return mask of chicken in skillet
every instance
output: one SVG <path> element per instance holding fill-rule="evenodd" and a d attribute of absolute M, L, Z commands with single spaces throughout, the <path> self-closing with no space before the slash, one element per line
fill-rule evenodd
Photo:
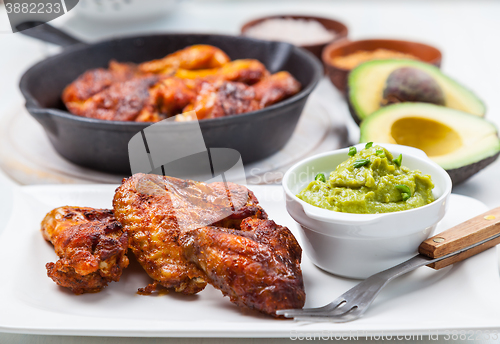
<path fill-rule="evenodd" d="M 46 263 L 47 275 L 59 285 L 68 288 L 76 294 L 80 294 L 88 292 L 98 292 L 110 282 L 119 280 L 123 269 L 127 267 L 129 262 L 126 255 L 128 247 L 128 239 L 127 234 L 119 222 L 115 218 L 111 210 L 64 206 L 53 210 L 46 215 L 41 224 L 41 229 L 43 237 L 54 245 L 55 250 L 60 259 L 55 263 Z"/>
<path fill-rule="evenodd" d="M 222 66 L 226 63 L 230 61 L 229 57 L 221 50 L 218 48 L 213 46 L 200 44 L 198 45 L 193 45 L 170 54 L 161 59 L 146 62 L 139 64 L 139 70 L 143 73 L 153 73 L 170 74 L 180 69 L 193 70 L 217 68 Z"/>
<path fill-rule="evenodd" d="M 242 59 L 230 61 L 229 57 L 218 48 L 207 45 L 193 45 L 170 54 L 161 59 L 145 62 L 138 65 L 111 61 L 107 69 L 99 68 L 87 71 L 64 89 L 62 99 L 68 110 L 75 115 L 103 120 L 149 122 L 157 122 L 170 117 L 193 110 L 199 112 L 198 119 L 205 119 L 236 115 L 261 109 L 293 95 L 300 91 L 300 83 L 287 72 L 281 72 L 271 75 L 262 63 L 254 59 Z M 191 120 L 196 118 L 190 117 L 180 120 Z"/>

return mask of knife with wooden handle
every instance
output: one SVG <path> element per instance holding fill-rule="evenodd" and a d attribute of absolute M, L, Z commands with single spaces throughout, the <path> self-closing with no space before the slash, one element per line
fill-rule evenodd
<path fill-rule="evenodd" d="M 428 266 L 437 270 L 468 258 L 500 243 L 500 206 L 473 218 L 434 236 L 422 242 L 418 249 L 419 253 L 433 259 L 440 258 L 455 253 L 456 254 L 428 265 Z"/>

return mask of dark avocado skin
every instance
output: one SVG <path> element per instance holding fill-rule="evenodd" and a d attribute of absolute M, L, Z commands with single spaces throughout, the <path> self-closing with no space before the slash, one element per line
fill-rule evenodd
<path fill-rule="evenodd" d="M 461 183 L 465 181 L 469 178 L 495 161 L 499 157 L 500 153 L 500 152 L 492 156 L 471 164 L 458 168 L 447 171 L 452 181 L 453 186 L 456 186 Z"/>
<path fill-rule="evenodd" d="M 358 126 L 361 124 L 361 121 L 357 115 L 356 112 L 352 106 L 352 105 L 349 98 L 350 90 L 351 89 L 347 88 L 346 93 L 346 99 L 351 116 L 355 122 Z"/>

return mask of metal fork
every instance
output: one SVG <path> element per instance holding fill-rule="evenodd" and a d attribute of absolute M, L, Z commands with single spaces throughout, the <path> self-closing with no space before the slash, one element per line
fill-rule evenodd
<path fill-rule="evenodd" d="M 449 258 L 500 237 L 500 232 L 493 236 L 461 249 L 438 258 L 430 258 L 422 254 L 416 256 L 400 264 L 371 276 L 343 294 L 330 303 L 322 307 L 316 308 L 292 309 L 280 310 L 276 311 L 276 315 L 282 315 L 288 318 L 294 318 L 294 320 L 311 321 L 326 321 L 339 323 L 352 321 L 357 319 L 363 315 L 384 286 L 397 277 L 414 270 L 419 267 L 440 261 Z M 475 254 L 480 252 L 473 252 Z"/>

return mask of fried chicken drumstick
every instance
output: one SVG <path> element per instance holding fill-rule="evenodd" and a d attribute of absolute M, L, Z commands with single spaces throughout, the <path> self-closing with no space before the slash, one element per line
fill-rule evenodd
<path fill-rule="evenodd" d="M 125 180 L 117 190 L 113 203 L 115 215 L 129 233 L 129 245 L 137 259 L 155 282 L 141 291 L 145 293 L 153 291 L 158 285 L 186 294 L 197 293 L 210 283 L 230 297 L 231 301 L 242 307 L 251 308 L 275 316 L 275 309 L 303 307 L 305 297 L 300 262 L 301 248 L 287 227 L 282 227 L 267 219 L 267 215 L 259 205 L 254 194 L 243 186 L 231 183 L 204 183 L 152 175 L 137 174 Z"/>
<path fill-rule="evenodd" d="M 47 275 L 59 285 L 70 289 L 76 294 L 91 292 L 98 292 L 110 282 L 119 280 L 123 269 L 127 267 L 129 262 L 126 254 L 128 247 L 128 239 L 127 234 L 120 224 L 115 218 L 111 210 L 64 206 L 53 210 L 46 215 L 41 224 L 41 229 L 43 237 L 54 245 L 56 253 L 60 258 L 56 263 L 46 263 Z"/>

